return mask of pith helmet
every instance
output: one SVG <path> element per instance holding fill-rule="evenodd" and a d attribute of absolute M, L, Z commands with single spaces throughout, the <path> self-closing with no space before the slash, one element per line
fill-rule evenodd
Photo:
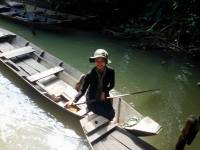
<path fill-rule="evenodd" d="M 108 58 L 108 52 L 106 50 L 102 49 L 98 49 L 94 52 L 94 56 L 90 57 L 89 60 L 92 64 L 95 60 L 95 58 L 99 58 L 102 57 L 100 58 L 105 58 L 107 63 L 111 63 L 111 62 Z"/>

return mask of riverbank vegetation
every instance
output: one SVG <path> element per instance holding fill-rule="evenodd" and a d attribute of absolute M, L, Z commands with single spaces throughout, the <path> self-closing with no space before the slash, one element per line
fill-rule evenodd
<path fill-rule="evenodd" d="M 166 52 L 186 53 L 193 58 L 200 58 L 200 13 L 198 9 L 200 6 L 200 1 L 196 0 L 142 0 L 138 1 L 124 0 L 86 0 L 82 1 L 78 0 L 46 0 L 42 1 L 36 0 L 33 2 L 39 5 L 47 6 L 51 9 L 58 11 L 63 11 L 67 13 L 73 13 L 77 15 L 83 15 L 89 17 L 94 17 L 95 21 L 94 28 L 101 30 L 104 34 L 120 38 L 126 38 L 131 39 L 131 46 L 144 49 L 145 50 L 160 50 Z M 29 0 L 27 1 L 31 2 L 34 0 Z"/>

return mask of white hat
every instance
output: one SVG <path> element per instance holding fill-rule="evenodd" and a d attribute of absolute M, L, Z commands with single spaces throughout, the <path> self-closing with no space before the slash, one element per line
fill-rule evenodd
<path fill-rule="evenodd" d="M 107 62 L 107 63 L 111 63 L 111 62 L 108 58 L 108 52 L 106 50 L 102 49 L 98 49 L 94 52 L 94 56 L 90 57 L 89 60 L 92 64 L 94 62 L 96 58 L 100 58 L 101 56 L 101 58 L 105 58 Z"/>

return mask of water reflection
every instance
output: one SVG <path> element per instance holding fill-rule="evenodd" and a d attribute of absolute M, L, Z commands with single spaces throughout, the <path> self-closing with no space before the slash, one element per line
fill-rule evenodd
<path fill-rule="evenodd" d="M 1 101 L 0 118 L 0 144 L 3 149 L 11 150 L 15 149 L 16 150 L 34 150 L 38 149 L 47 150 L 56 150 L 69 149 L 71 150 L 76 149 L 80 149 L 80 145 L 82 150 L 89 149 L 84 137 L 80 134 L 77 134 L 74 129 L 70 129 L 69 124 L 67 124 L 68 127 L 63 123 L 70 120 L 62 120 L 63 122 L 59 121 L 55 116 L 50 113 L 46 113 L 49 111 L 43 109 L 29 97 L 20 88 L 15 85 L 1 74 L 0 75 L 0 97 Z M 65 115 L 65 112 L 57 112 L 57 115 Z M 33 95 L 34 99 L 41 100 L 41 96 L 35 97 Z M 72 120 L 72 122 L 77 124 L 79 123 Z"/>

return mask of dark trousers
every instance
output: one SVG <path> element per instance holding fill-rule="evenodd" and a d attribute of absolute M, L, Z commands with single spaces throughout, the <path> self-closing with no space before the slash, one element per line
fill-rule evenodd
<path fill-rule="evenodd" d="M 186 146 L 187 139 L 182 137 L 182 134 L 179 138 L 179 139 L 176 145 L 176 150 L 184 150 L 185 144 Z"/>
<path fill-rule="evenodd" d="M 99 101 L 97 102 L 92 103 L 88 103 L 88 106 L 87 104 L 89 110 L 98 115 L 100 115 L 110 120 L 110 121 L 114 118 L 115 114 L 115 112 L 112 106 L 112 103 L 109 101 L 105 102 Z"/>

